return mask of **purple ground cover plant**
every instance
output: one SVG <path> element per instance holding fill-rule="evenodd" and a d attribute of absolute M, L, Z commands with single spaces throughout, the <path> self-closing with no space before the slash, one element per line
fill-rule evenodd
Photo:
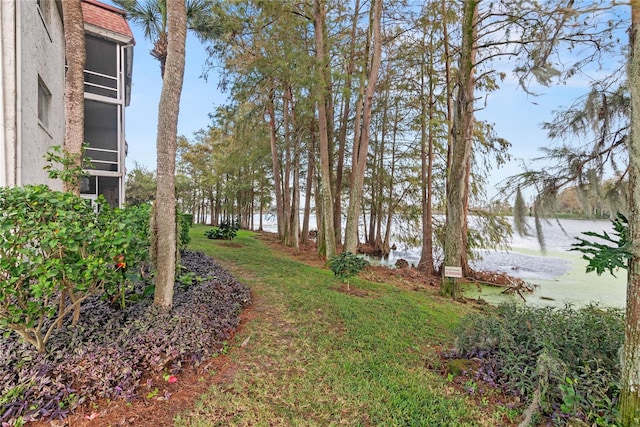
<path fill-rule="evenodd" d="M 220 353 L 238 326 L 240 310 L 251 303 L 249 289 L 238 281 L 211 258 L 201 253 L 184 251 L 181 256 L 182 272 L 194 273 L 199 278 L 186 286 L 176 281 L 173 309 L 167 311 L 153 305 L 151 295 L 123 308 L 117 307 L 99 296 L 93 296 L 83 304 L 79 323 L 75 327 L 69 326 L 55 331 L 50 339 L 46 353 L 38 353 L 34 347 L 23 342 L 16 334 L 6 330 L 0 330 L 3 335 L 0 345 L 0 420 L 3 427 L 40 419 L 62 419 L 82 403 L 102 398 L 115 399 L 135 399 L 145 375 L 152 372 L 166 372 L 174 376 L 186 366 L 196 366 L 209 356 Z"/>
<path fill-rule="evenodd" d="M 619 386 L 617 381 L 620 373 L 619 351 L 623 343 L 624 331 L 622 310 L 603 308 L 593 305 L 578 309 L 568 305 L 560 308 L 520 306 L 512 303 L 498 306 L 491 315 L 475 314 L 466 318 L 457 329 L 456 348 L 442 354 L 447 359 L 470 359 L 479 363 L 475 378 L 510 395 L 518 396 L 523 402 L 530 404 L 537 388 L 541 394 L 539 412 L 555 425 L 563 426 L 570 422 L 582 422 L 591 425 L 604 426 L 615 425 L 618 416 L 617 409 Z"/>

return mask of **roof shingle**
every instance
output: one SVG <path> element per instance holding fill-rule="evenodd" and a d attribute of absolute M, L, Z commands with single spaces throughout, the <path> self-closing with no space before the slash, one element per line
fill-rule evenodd
<path fill-rule="evenodd" d="M 104 4 L 96 0 L 82 0 L 82 6 L 83 16 L 85 22 L 127 37 L 134 38 L 126 19 L 126 11 L 115 7 Z"/>

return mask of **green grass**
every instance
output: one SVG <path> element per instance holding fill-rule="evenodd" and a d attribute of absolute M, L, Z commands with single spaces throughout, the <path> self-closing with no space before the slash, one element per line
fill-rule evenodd
<path fill-rule="evenodd" d="M 447 380 L 428 367 L 439 364 L 438 349 L 452 343 L 452 330 L 469 311 L 466 306 L 452 303 L 428 292 L 404 291 L 389 285 L 369 282 L 355 277 L 350 286 L 368 290 L 368 297 L 349 296 L 335 290 L 340 283 L 330 270 L 310 267 L 269 249 L 250 232 L 241 231 L 232 242 L 206 239 L 203 234 L 207 227 L 194 225 L 190 247 L 213 256 L 221 262 L 240 280 L 250 286 L 254 295 L 256 318 L 248 323 L 230 344 L 229 356 L 237 363 L 237 371 L 230 383 L 215 385 L 197 402 L 192 410 L 177 417 L 176 426 L 220 426 L 224 425 L 251 426 L 326 426 L 330 425 L 367 426 L 495 426 L 505 411 L 505 407 L 483 408 L 455 390 Z M 247 346 L 239 346 L 248 339 Z"/>

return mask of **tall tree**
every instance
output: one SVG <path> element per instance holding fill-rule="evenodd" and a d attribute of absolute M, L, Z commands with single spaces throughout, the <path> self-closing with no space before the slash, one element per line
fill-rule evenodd
<path fill-rule="evenodd" d="M 185 49 L 187 26 L 187 18 L 184 0 L 170 0 L 167 5 L 167 21 L 168 37 L 166 66 L 159 105 L 157 139 L 157 187 L 152 234 L 155 236 L 151 250 L 157 271 L 154 304 L 169 308 L 172 304 L 176 265 L 176 215 L 175 170 L 177 143 L 177 130 L 180 100 L 183 82 L 185 63 Z"/>
<path fill-rule="evenodd" d="M 126 204 L 129 206 L 134 206 L 150 202 L 153 200 L 156 194 L 156 182 L 155 173 L 146 169 L 144 166 L 135 163 L 134 168 L 127 173 L 126 188 Z"/>
<path fill-rule="evenodd" d="M 423 62 L 420 71 L 420 87 L 424 92 L 420 98 L 420 111 L 421 175 L 422 217 L 422 237 L 421 256 L 417 267 L 426 274 L 431 275 L 434 270 L 433 247 L 433 226 L 432 213 L 433 201 L 431 196 L 433 185 L 434 131 L 433 133 L 435 102 L 434 103 L 435 79 L 426 72 L 433 71 L 433 61 L 434 55 L 430 54 Z M 429 38 L 429 43 L 433 47 L 433 30 Z M 426 49 L 426 30 L 424 36 Z"/>
<path fill-rule="evenodd" d="M 239 5 L 226 3 L 221 5 L 220 21 L 225 23 L 224 40 L 213 45 L 210 52 L 222 61 L 224 70 L 223 79 L 224 87 L 230 86 L 235 102 L 263 111 L 270 128 L 269 138 L 272 158 L 271 177 L 274 187 L 278 234 L 282 243 L 296 247 L 300 230 L 297 205 L 302 195 L 298 193 L 301 188 L 295 183 L 304 172 L 303 151 L 309 146 L 304 139 L 310 135 L 309 121 L 315 121 L 315 114 L 311 113 L 315 104 L 315 72 L 310 75 L 302 70 L 314 70 L 313 41 L 312 12 L 308 3 L 247 1 Z"/>
<path fill-rule="evenodd" d="M 625 338 L 622 369 L 620 399 L 620 410 L 622 426 L 627 427 L 640 425 L 640 247 L 637 243 L 640 239 L 640 1 L 635 0 L 631 2 L 632 20 L 630 33 L 631 45 L 628 68 L 628 79 L 631 96 L 631 128 L 628 140 L 629 158 L 629 211 L 627 216 L 629 223 L 629 240 L 635 243 L 630 246 L 631 256 L 628 267 L 626 316 L 625 321 Z"/>
<path fill-rule="evenodd" d="M 74 166 L 80 167 L 82 162 L 82 149 L 84 141 L 84 71 L 86 60 L 85 37 L 81 0 L 69 0 L 62 3 L 65 44 L 65 52 L 67 67 L 65 78 L 65 130 L 64 151 L 74 159 Z M 64 190 L 80 195 L 80 182 L 71 182 L 64 180 Z"/>
<path fill-rule="evenodd" d="M 344 94 L 341 99 L 341 113 L 339 121 L 339 126 L 337 138 L 338 148 L 336 166 L 334 205 L 334 223 L 337 241 L 342 242 L 342 193 L 347 134 L 350 120 L 351 120 L 351 94 L 353 87 L 353 75 L 355 67 L 356 47 L 357 39 L 358 21 L 360 6 L 360 0 L 355 0 L 353 15 L 349 37 L 348 52 L 345 59 L 344 82 L 342 93 Z"/>
<path fill-rule="evenodd" d="M 433 230 L 434 170 L 436 144 L 448 146 L 450 133 L 443 117 L 450 118 L 447 112 L 442 111 L 442 95 L 438 96 L 438 91 L 446 92 L 444 98 L 449 106 L 451 99 L 447 94 L 449 85 L 448 76 L 448 71 L 450 59 L 448 55 L 448 9 L 444 1 L 440 4 L 434 2 L 425 6 L 422 17 L 418 21 L 421 33 L 421 42 L 418 85 L 420 134 L 422 230 L 421 257 L 417 268 L 429 276 L 435 271 Z M 436 77 L 440 74 L 436 66 L 440 57 L 444 57 L 444 83 Z M 441 132 L 443 128 L 447 131 L 444 139 Z"/>
<path fill-rule="evenodd" d="M 310 231 L 309 225 L 311 212 L 311 202 L 313 190 L 313 183 L 314 185 L 316 175 L 315 166 L 316 140 L 317 132 L 313 131 L 316 129 L 310 129 L 310 140 L 308 149 L 307 170 L 305 189 L 305 195 L 306 193 L 304 208 L 302 229 L 301 232 L 301 243 L 308 243 Z"/>
<path fill-rule="evenodd" d="M 523 89 L 529 92 L 529 85 L 533 78 L 542 85 L 550 85 L 556 78 L 570 76 L 582 69 L 589 61 L 595 61 L 612 44 L 610 38 L 611 23 L 591 27 L 595 15 L 593 5 L 582 5 L 584 14 L 576 13 L 573 8 L 574 0 L 556 0 L 543 3 L 527 0 L 485 3 L 469 0 L 463 3 L 463 17 L 461 25 L 461 44 L 455 82 L 451 148 L 447 188 L 446 242 L 444 260 L 446 265 L 461 266 L 466 274 L 470 273 L 467 257 L 467 215 L 469 208 L 471 169 L 471 142 L 474 136 L 474 91 L 479 87 L 490 90 L 497 88 L 496 78 L 488 78 L 496 69 L 479 70 L 479 66 L 485 66 L 495 59 L 504 56 L 514 57 L 516 62 L 515 72 Z M 559 55 L 561 43 L 570 51 L 580 44 L 595 46 L 593 53 L 584 55 L 571 66 L 563 68 L 562 61 L 554 59 Z M 443 293 L 453 297 L 457 297 L 457 286 L 444 286 Z M 480 13 L 478 6 L 482 3 L 485 9 Z"/>
<path fill-rule="evenodd" d="M 287 228 L 289 232 L 287 244 L 297 251 L 299 250 L 300 224 L 300 188 L 301 146 L 302 132 L 297 122 L 296 109 L 297 97 L 293 97 L 292 89 L 289 85 L 286 89 L 286 94 L 287 104 L 291 104 L 290 120 L 292 125 L 293 135 L 291 162 L 291 167 L 293 171 L 292 181 L 290 186 L 292 194 L 287 199 L 292 201 L 288 220 L 289 224 Z"/>
<path fill-rule="evenodd" d="M 281 181 L 281 174 L 279 156 L 277 130 L 277 121 L 275 109 L 275 101 L 273 91 L 271 91 L 267 103 L 267 112 L 270 128 L 270 143 L 273 175 L 274 179 L 274 188 L 276 203 L 276 212 L 278 237 L 283 240 L 284 236 L 284 230 L 285 212 L 283 194 L 282 196 L 283 189 Z"/>
<path fill-rule="evenodd" d="M 336 253 L 335 232 L 333 218 L 333 201 L 331 193 L 331 176 L 329 152 L 329 133 L 327 117 L 329 113 L 326 108 L 326 99 L 329 95 L 325 69 L 329 66 L 328 56 L 325 52 L 325 37 L 326 7 L 323 0 L 314 0 L 314 11 L 313 16 L 314 20 L 315 40 L 317 67 L 316 82 L 317 86 L 316 93 L 316 106 L 318 113 L 318 124 L 320 163 L 320 177 L 317 190 L 321 206 L 322 217 L 320 222 L 324 230 L 319 230 L 319 239 L 323 238 L 325 242 L 319 242 L 318 248 L 320 253 L 327 258 L 333 257 Z"/>
<path fill-rule="evenodd" d="M 446 241 L 444 249 L 444 265 L 466 267 L 464 260 L 466 253 L 465 241 L 463 234 L 465 227 L 465 210 L 471 153 L 474 121 L 474 100 L 478 18 L 478 7 L 479 1 L 471 0 L 464 2 L 462 22 L 462 39 L 458 62 L 457 87 L 452 132 L 452 153 L 448 176 L 446 220 L 445 229 Z M 442 290 L 442 294 L 457 299 L 462 295 L 459 286 L 455 281 L 445 281 Z"/>
<path fill-rule="evenodd" d="M 371 119 L 374 95 L 382 58 L 382 33 L 381 29 L 382 5 L 382 0 L 374 0 L 371 5 L 370 17 L 371 47 L 371 54 L 366 56 L 370 59 L 370 65 L 363 68 L 362 74 L 366 73 L 367 84 L 362 107 L 362 120 L 358 114 L 355 121 L 360 128 L 359 137 L 354 142 L 352 160 L 351 188 L 347 216 L 347 220 L 345 232 L 345 251 L 356 254 L 358 242 L 358 225 L 365 171 L 367 163 Z"/>

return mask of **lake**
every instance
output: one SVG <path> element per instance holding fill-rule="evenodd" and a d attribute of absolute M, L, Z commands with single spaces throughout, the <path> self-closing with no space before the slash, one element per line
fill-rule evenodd
<path fill-rule="evenodd" d="M 626 270 L 620 270 L 614 277 L 604 272 L 600 277 L 595 273 L 585 273 L 586 263 L 579 252 L 569 251 L 576 238 L 586 231 L 600 232 L 605 231 L 612 232 L 611 222 L 607 220 L 552 220 L 548 222 L 543 221 L 543 232 L 546 244 L 546 253 L 542 252 L 535 234 L 533 218 L 527 218 L 532 234 L 528 236 L 513 235 L 510 251 L 482 251 L 479 255 L 483 258 L 472 263 L 473 268 L 481 270 L 501 272 L 524 280 L 536 286 L 533 294 L 524 294 L 528 304 L 539 305 L 561 305 L 568 303 L 578 307 L 593 303 L 608 307 L 624 308 L 626 296 Z M 519 296 L 503 295 L 501 288 L 469 286 L 465 288 L 464 295 L 474 298 L 481 297 L 491 303 L 515 300 L 521 300 Z M 404 258 L 411 264 L 417 265 L 420 257 L 419 248 L 392 252 L 387 263 L 393 265 L 398 258 Z"/>
<path fill-rule="evenodd" d="M 567 303 L 579 307 L 594 303 L 607 307 L 624 307 L 626 298 L 626 270 L 621 270 L 614 277 L 604 272 L 600 277 L 595 273 L 585 273 L 586 261 L 582 259 L 581 253 L 569 251 L 576 238 L 586 231 L 600 232 L 605 231 L 612 232 L 611 222 L 607 220 L 571 220 L 567 219 L 543 221 L 543 232 L 546 244 L 546 253 L 542 252 L 536 237 L 533 218 L 527 218 L 531 233 L 528 237 L 515 234 L 512 238 L 510 251 L 484 251 L 480 253 L 482 259 L 472 263 L 473 268 L 481 270 L 501 272 L 524 280 L 535 285 L 534 293 L 524 295 L 528 304 L 561 306 Z M 501 295 L 503 288 L 483 287 L 479 291 L 476 286 L 468 286 L 463 293 L 470 298 L 480 297 L 491 303 L 520 300 L 519 296 Z M 379 261 L 391 267 L 395 265 L 396 260 L 402 258 L 415 266 L 419 262 L 420 248 L 391 250 L 388 259 Z M 269 231 L 275 231 L 275 219 L 265 217 L 264 228 Z"/>

